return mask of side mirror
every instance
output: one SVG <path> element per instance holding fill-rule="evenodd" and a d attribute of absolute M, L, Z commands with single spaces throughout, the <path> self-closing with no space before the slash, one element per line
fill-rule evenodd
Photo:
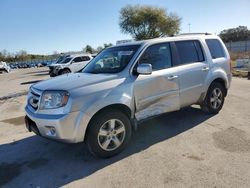
<path fill-rule="evenodd" d="M 137 73 L 140 74 L 144 75 L 148 75 L 152 73 L 152 65 L 150 64 L 139 64 L 137 68 Z"/>

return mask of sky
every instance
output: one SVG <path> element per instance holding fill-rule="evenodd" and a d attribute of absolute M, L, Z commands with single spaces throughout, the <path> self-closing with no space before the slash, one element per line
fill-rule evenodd
<path fill-rule="evenodd" d="M 189 23 L 191 32 L 208 32 L 217 34 L 224 29 L 237 27 L 240 25 L 247 26 L 250 30 L 250 0 L 156 0 L 145 0 L 141 1 L 131 0 L 0 0 L 0 51 L 5 49 L 9 52 L 14 53 L 23 50 L 33 54 L 51 54 L 55 51 L 59 52 L 76 51 L 80 51 L 88 44 L 95 48 L 106 43 L 111 43 L 115 44 L 117 40 L 131 39 L 131 35 L 126 35 L 121 32 L 119 26 L 119 12 L 121 8 L 127 5 L 151 5 L 164 8 L 169 12 L 174 12 L 182 18 L 181 25 L 181 33 L 189 32 Z"/>

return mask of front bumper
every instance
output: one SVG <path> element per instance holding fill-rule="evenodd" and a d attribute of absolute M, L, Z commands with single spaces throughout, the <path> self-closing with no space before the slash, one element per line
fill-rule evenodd
<path fill-rule="evenodd" d="M 56 69 L 55 67 L 49 67 L 49 75 L 52 77 L 58 76 L 59 74 L 60 69 Z"/>
<path fill-rule="evenodd" d="M 73 112 L 66 114 L 53 114 L 55 115 L 47 114 L 40 114 L 33 112 L 29 109 L 29 106 L 26 106 L 25 109 L 26 113 L 26 117 L 25 120 L 27 129 L 31 132 L 31 131 L 35 133 L 40 136 L 59 141 L 69 143 L 76 143 L 81 142 L 84 140 L 84 136 L 87 125 L 87 121 L 88 117 L 82 113 L 78 111 L 79 112 Z"/>
<path fill-rule="evenodd" d="M 0 68 L 0 72 L 8 72 L 10 71 L 4 68 Z"/>

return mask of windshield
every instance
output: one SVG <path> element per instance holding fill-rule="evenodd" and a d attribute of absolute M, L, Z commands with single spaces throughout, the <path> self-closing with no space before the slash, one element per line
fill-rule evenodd
<path fill-rule="evenodd" d="M 68 58 L 63 58 L 62 60 L 57 62 L 56 64 L 65 64 L 69 62 L 72 58 L 73 57 L 66 57 Z"/>
<path fill-rule="evenodd" d="M 55 64 L 59 64 L 65 57 L 66 56 L 61 56 L 56 60 Z"/>
<path fill-rule="evenodd" d="M 85 69 L 83 69 L 83 72 L 96 74 L 99 73 L 117 73 L 123 70 L 127 65 L 133 56 L 140 46 L 141 45 L 132 45 L 128 46 L 124 46 L 116 47 L 109 48 L 103 51 L 99 54 L 89 63 Z"/>

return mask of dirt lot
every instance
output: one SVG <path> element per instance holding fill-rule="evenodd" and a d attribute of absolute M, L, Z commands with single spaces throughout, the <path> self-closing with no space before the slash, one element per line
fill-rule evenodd
<path fill-rule="evenodd" d="M 222 110 L 218 115 L 212 116 L 202 113 L 198 107 L 194 106 L 177 112 L 166 114 L 141 124 L 126 150 L 119 155 L 109 159 L 101 159 L 93 158 L 87 151 L 83 144 L 71 145 L 63 144 L 44 139 L 26 131 L 23 120 L 24 114 L 25 96 L 16 97 L 6 100 L 0 100 L 0 187 L 56 187 L 60 186 L 73 187 L 249 187 L 250 181 L 250 80 L 234 78 L 229 93 Z M 32 83 L 38 80 L 49 78 L 44 68 L 13 71 L 11 74 L 0 75 L 0 97 L 15 93 L 25 92 Z"/>

